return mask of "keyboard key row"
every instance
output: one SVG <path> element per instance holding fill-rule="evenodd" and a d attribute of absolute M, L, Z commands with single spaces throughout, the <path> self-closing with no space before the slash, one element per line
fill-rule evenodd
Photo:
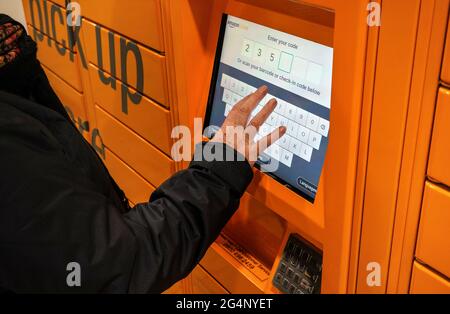
<path fill-rule="evenodd" d="M 302 142 L 288 135 L 285 135 L 271 146 L 279 147 L 290 153 L 299 157 L 303 159 L 308 162 L 310 162 L 313 154 L 315 143 L 315 138 L 311 136 L 308 142 Z M 260 129 L 258 133 L 255 138 L 255 142 L 270 134 L 274 129 L 274 128 L 266 124 L 264 124 Z M 281 156 L 276 153 L 279 151 L 275 150 L 273 153 L 269 148 L 268 155 L 280 161 L 283 161 Z"/>
<path fill-rule="evenodd" d="M 321 145 L 322 137 L 321 135 L 302 126 L 297 125 L 289 120 L 287 134 L 283 138 L 279 140 L 279 145 L 284 148 L 292 152 L 296 155 L 300 157 L 303 155 L 308 157 L 304 158 L 306 161 L 312 153 L 312 149 L 319 150 Z M 257 141 L 273 132 L 277 128 L 281 125 L 279 124 L 273 124 L 274 120 L 270 121 L 270 117 L 267 122 L 263 124 L 260 128 L 255 141 Z M 309 153 L 309 148 L 306 153 L 301 151 L 301 144 L 307 144 L 311 149 L 311 153 Z M 233 107 L 233 106 L 227 103 L 225 111 L 225 116 L 228 116 Z M 258 107 L 253 114 L 254 115 L 258 114 L 256 112 L 261 110 L 263 106 L 258 106 Z"/>
<path fill-rule="evenodd" d="M 292 167 L 292 163 L 295 155 L 306 161 L 311 162 L 312 155 L 314 150 L 309 146 L 305 144 L 299 142 L 295 144 L 292 142 L 292 146 L 299 145 L 294 149 L 295 153 L 290 150 L 286 149 L 277 143 L 272 145 L 264 151 L 265 154 L 274 159 L 280 162 L 288 167 Z"/>
<path fill-rule="evenodd" d="M 221 87 L 228 89 L 237 94 L 243 97 L 244 97 L 258 90 L 254 87 L 231 77 L 226 74 L 223 74 L 222 77 L 221 83 Z"/>
<path fill-rule="evenodd" d="M 307 127 L 312 130 L 320 134 L 325 137 L 328 137 L 329 127 L 329 121 L 326 120 L 303 109 L 286 102 L 283 100 L 277 99 L 278 105 L 275 110 L 274 113 L 287 118 L 290 120 L 295 122 L 300 125 Z"/>
<path fill-rule="evenodd" d="M 312 155 L 313 150 L 315 145 L 315 137 L 311 136 L 307 142 L 303 142 L 299 140 L 288 135 L 285 135 L 275 143 L 279 145 L 283 148 L 290 151 L 291 152 L 300 157 L 302 157 L 302 155 Z M 301 151 L 306 148 L 304 146 L 308 146 L 308 150 L 307 152 Z M 311 160 L 307 159 L 305 160 L 309 161 Z"/>
<path fill-rule="evenodd" d="M 277 160 L 289 167 L 291 167 L 294 156 L 297 156 L 310 163 L 314 149 L 319 151 L 323 137 L 327 137 L 329 130 L 329 121 L 326 120 L 291 104 L 281 99 L 277 99 L 278 105 L 275 110 L 260 129 L 254 140 L 257 141 L 268 135 L 281 125 L 287 127 L 287 134 L 268 149 L 266 153 L 268 156 Z M 222 87 L 224 87 L 223 101 L 226 105 L 224 113 L 227 117 L 235 105 L 247 95 L 255 91 L 257 89 L 249 85 L 224 74 L 222 80 Z M 274 97 L 268 94 L 251 114 L 249 121 L 255 117 L 263 108 L 264 105 Z"/>
<path fill-rule="evenodd" d="M 274 112 L 285 117 L 318 133 L 325 137 L 328 137 L 329 127 L 330 126 L 329 121 L 285 101 L 269 94 L 261 101 L 260 105 L 264 106 L 273 98 L 277 99 L 278 104 Z M 257 89 L 245 83 L 231 77 L 223 73 L 222 83 L 221 86 L 225 88 L 223 99 L 224 102 L 229 103 L 233 105 L 240 101 L 240 100 Z"/>
<path fill-rule="evenodd" d="M 226 103 L 234 106 L 236 104 L 241 100 L 243 99 L 243 97 L 238 95 L 239 94 L 234 93 L 230 90 L 225 89 L 224 92 L 222 100 Z"/>
<path fill-rule="evenodd" d="M 312 126 L 316 125 L 318 120 L 311 114 L 308 115 L 305 110 L 305 115 L 309 118 L 305 119 L 306 123 L 299 123 L 295 121 L 275 112 L 270 115 L 268 119 L 268 124 L 275 126 L 285 126 L 288 130 L 288 134 L 296 137 L 299 131 L 301 131 L 304 137 L 308 137 L 309 133 L 309 129 L 314 132 L 315 128 Z M 228 90 L 225 90 L 223 98 L 223 101 L 232 107 L 243 98 L 235 94 Z M 252 113 L 250 119 L 254 118 L 262 109 L 264 107 L 260 104 Z M 328 133 L 329 123 L 325 124 L 321 124 Z M 318 132 L 322 137 L 324 132 L 320 132 L 320 128 Z M 226 111 L 226 117 L 229 111 Z M 305 130 L 304 126 L 309 128 Z"/>
<path fill-rule="evenodd" d="M 287 130 L 287 134 L 284 136 L 294 139 L 298 140 L 304 143 L 309 145 L 315 149 L 320 151 L 320 147 L 322 140 L 322 135 L 307 128 L 288 120 L 287 125 L 281 117 L 278 121 L 276 117 L 272 120 L 270 116 L 265 124 L 268 125 L 268 130 L 273 130 L 281 126 L 286 126 Z"/>

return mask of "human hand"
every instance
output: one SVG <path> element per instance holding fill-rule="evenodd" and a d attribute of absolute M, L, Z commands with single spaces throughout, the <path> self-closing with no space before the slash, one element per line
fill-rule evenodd
<path fill-rule="evenodd" d="M 268 118 L 277 106 L 277 100 L 271 99 L 255 117 L 249 121 L 251 114 L 258 105 L 267 94 L 268 90 L 267 86 L 261 86 L 255 93 L 251 94 L 244 98 L 233 107 L 221 128 L 210 142 L 224 143 L 230 146 L 244 156 L 251 166 L 255 164 L 259 155 L 263 152 L 271 145 L 280 139 L 286 132 L 286 127 L 282 126 L 274 130 L 273 132 L 257 141 L 255 139 L 259 129 Z"/>

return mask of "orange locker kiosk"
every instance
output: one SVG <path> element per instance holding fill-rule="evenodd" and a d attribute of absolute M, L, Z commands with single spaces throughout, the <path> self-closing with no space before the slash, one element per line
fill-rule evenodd
<path fill-rule="evenodd" d="M 245 95 L 239 93 L 240 88 L 253 89 L 263 83 L 269 85 L 269 92 L 287 107 L 299 99 L 298 94 L 314 100 L 316 104 L 304 103 L 305 115 L 329 121 L 330 140 L 320 181 L 314 201 L 287 185 L 286 173 L 273 177 L 257 170 L 254 181 L 242 201 L 241 208 L 201 262 L 200 266 L 229 293 L 316 293 L 346 292 L 350 252 L 350 245 L 357 167 L 363 83 L 367 40 L 367 2 L 319 1 L 298 2 L 284 1 L 282 6 L 278 1 L 215 1 L 197 6 L 195 1 L 175 2 L 171 10 L 173 26 L 178 28 L 172 31 L 178 83 L 177 92 L 184 96 L 177 107 L 189 109 L 187 124 L 195 117 L 204 117 L 211 122 L 219 117 L 218 112 L 224 108 L 228 93 L 233 98 Z M 320 159 L 319 146 L 308 159 Z M 307 161 L 302 163 L 299 156 L 294 156 L 294 161 L 309 168 Z M 194 276 L 191 287 L 196 291 L 197 281 Z M 288 165 L 283 165 L 285 172 L 293 171 Z M 294 75 L 304 67 L 304 74 Z M 326 130 L 322 135 L 323 144 L 327 135 Z M 315 94 L 314 88 L 321 89 L 317 92 L 324 98 Z M 325 107 L 331 103 L 331 111 Z"/>
<path fill-rule="evenodd" d="M 277 143 L 277 149 L 266 152 L 255 170 L 255 179 L 242 200 L 240 208 L 192 274 L 172 288 L 168 293 L 367 293 L 450 292 L 447 220 L 450 210 L 447 136 L 448 132 L 450 68 L 449 47 L 443 54 L 448 18 L 448 0 L 217 0 L 79 0 L 75 2 L 60 0 L 23 0 L 29 31 L 39 45 L 39 56 L 53 86 L 86 139 L 93 145 L 133 204 L 147 201 L 151 192 L 174 172 L 187 166 L 187 162 L 176 162 L 170 152 L 177 137 L 172 138 L 172 129 L 180 124 L 195 130 L 194 118 L 202 118 L 204 127 L 220 123 L 235 102 L 260 85 L 268 84 L 270 96 L 278 99 L 280 106 L 267 128 L 284 123 L 287 127 L 289 143 Z M 73 27 L 66 22 L 76 10 L 81 10 L 81 24 Z M 279 169 L 272 173 L 262 171 L 273 161 L 279 161 Z M 201 132 L 192 140 L 192 146 L 202 140 Z"/>

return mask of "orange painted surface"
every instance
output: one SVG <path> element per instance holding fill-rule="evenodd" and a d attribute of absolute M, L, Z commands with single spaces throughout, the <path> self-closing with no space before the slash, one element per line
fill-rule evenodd
<path fill-rule="evenodd" d="M 38 50 L 37 57 L 40 62 L 46 66 L 60 77 L 67 83 L 77 90 L 77 91 L 82 92 L 82 84 L 80 74 L 80 70 L 81 64 L 75 53 L 74 54 L 73 62 L 70 58 L 70 53 L 68 49 L 65 49 L 64 53 L 62 54 L 57 51 L 55 47 L 55 42 L 52 40 L 48 41 L 46 36 L 44 35 L 44 41 L 37 41 L 38 46 Z M 49 41 L 51 46 L 48 45 Z M 28 29 L 30 30 L 30 25 Z"/>
<path fill-rule="evenodd" d="M 444 82 L 448 85 L 450 85 L 450 20 L 447 32 L 446 46 L 444 58 L 443 63 L 442 73 L 441 77 Z"/>
<path fill-rule="evenodd" d="M 434 124 L 431 149 L 428 170 L 428 174 L 431 178 L 449 186 L 450 186 L 450 168 L 449 164 L 450 160 L 450 147 L 449 143 L 450 135 L 450 90 L 444 88 L 440 88 L 439 92 Z"/>
<path fill-rule="evenodd" d="M 108 0 L 102 3 L 90 0 L 78 0 L 77 2 L 82 6 L 82 15 L 86 18 L 102 25 L 127 37 L 134 39 L 143 44 L 159 51 L 164 51 L 162 22 L 161 19 L 161 9 L 160 0 L 127 0 L 125 10 L 123 0 Z"/>
<path fill-rule="evenodd" d="M 99 129 L 105 146 L 119 157 L 123 161 L 154 186 L 158 186 L 171 176 L 174 171 L 174 162 L 157 149 L 99 107 L 96 107 L 97 125 Z"/>
<path fill-rule="evenodd" d="M 125 54 L 121 42 L 126 46 L 130 41 L 103 27 L 100 27 L 101 41 L 97 43 L 96 30 L 96 24 L 84 19 L 83 29 L 84 39 L 88 61 L 99 67 L 98 53 L 100 50 L 103 63 L 101 69 L 122 81 L 124 80 L 122 69 L 126 69 L 127 85 L 137 89 L 137 72 L 138 62 L 142 63 L 143 85 L 141 93 L 163 105 L 169 107 L 167 84 L 167 79 L 165 61 L 165 57 L 140 45 L 136 45 L 139 51 L 139 56 L 135 56 L 132 52 L 128 52 L 126 64 L 121 62 L 122 58 L 121 54 Z M 110 51 L 112 48 L 115 58 L 111 56 Z M 110 43 L 110 33 L 112 33 L 113 39 Z M 114 73 L 111 68 L 111 63 L 113 61 Z"/>
<path fill-rule="evenodd" d="M 223 287 L 212 277 L 200 266 L 197 266 L 192 273 L 192 285 L 193 289 L 192 294 L 228 294 L 228 291 Z"/>
<path fill-rule="evenodd" d="M 22 2 L 27 23 L 31 25 L 41 33 L 42 33 L 54 40 L 63 47 L 69 48 L 69 38 L 67 26 L 67 13 L 65 9 L 54 3 L 47 1 L 35 1 L 23 0 Z M 30 35 L 33 35 L 33 31 L 30 29 Z M 30 2 L 32 2 L 32 6 L 30 6 Z"/>
<path fill-rule="evenodd" d="M 284 219 L 276 214 L 272 210 L 256 200 L 247 193 L 242 197 L 240 208 L 232 218 L 225 228 L 224 232 L 233 239 L 237 239 L 239 243 L 250 251 L 264 264 L 270 268 L 272 267 L 282 242 L 287 225 Z"/>
<path fill-rule="evenodd" d="M 436 93 L 438 89 L 446 31 L 448 23 L 449 0 L 444 0 L 421 1 L 420 15 L 412 80 L 404 145 L 397 203 L 396 204 L 394 230 L 389 267 L 388 286 L 387 293 L 407 293 L 409 289 L 414 258 L 419 220 L 421 210 L 426 172 L 429 156 L 429 151 L 436 104 Z"/>
<path fill-rule="evenodd" d="M 363 80 L 366 50 L 367 26 L 364 22 L 367 16 L 366 1 L 308 1 L 295 4 L 285 0 L 281 6 L 279 1 L 229 1 L 224 0 L 213 2 L 210 15 L 203 15 L 201 9 L 196 7 L 195 2 L 169 1 L 172 33 L 175 38 L 173 56 L 178 67 L 176 68 L 178 105 L 182 111 L 187 106 L 190 117 L 179 115 L 183 120 L 190 121 L 195 117 L 204 117 L 206 102 L 222 13 L 227 13 L 321 43 L 332 45 L 335 49 L 332 105 L 330 134 L 333 134 L 329 146 L 326 161 L 315 204 L 311 204 L 271 178 L 257 171 L 254 182 L 249 190 L 249 194 L 292 226 L 292 230 L 300 234 L 324 250 L 323 292 L 346 292 L 350 249 L 350 241 L 358 151 Z M 190 37 L 202 39 L 197 47 L 191 47 Z M 206 40 L 202 33 L 203 29 L 210 29 Z M 302 16 L 301 11 L 316 13 Z M 198 20 L 196 15 L 205 19 Z"/>
<path fill-rule="evenodd" d="M 450 241 L 448 225 L 450 221 L 450 191 L 430 183 L 426 184 L 419 229 L 419 234 L 416 251 L 416 257 L 423 262 L 450 278 Z"/>
<path fill-rule="evenodd" d="M 396 203 L 402 162 L 404 138 L 409 101 L 410 85 L 414 63 L 417 29 L 420 5 L 420 1 L 403 0 L 401 1 L 383 1 L 383 23 L 380 29 L 376 73 L 376 79 L 374 85 L 373 105 L 365 190 L 357 285 L 357 293 L 385 293 L 387 288 L 387 281 Z M 381 286 L 368 286 L 366 279 L 368 274 L 367 267 L 372 262 L 378 263 L 381 268 Z M 400 19 L 398 13 L 402 12 Z M 398 57 L 401 50 L 401 58 Z"/>
<path fill-rule="evenodd" d="M 437 274 L 431 270 L 420 264 L 415 261 L 414 265 L 410 290 L 410 294 L 450 294 L 450 281 Z"/>
<path fill-rule="evenodd" d="M 207 252 L 204 258 L 200 261 L 200 265 L 208 271 L 225 289 L 234 294 L 263 294 L 267 280 L 263 281 L 261 280 L 248 269 L 241 264 L 235 259 L 225 250 L 214 242 Z"/>
<path fill-rule="evenodd" d="M 125 193 L 125 194 L 131 203 L 136 204 L 148 202 L 151 194 L 156 189 L 131 168 L 122 161 L 113 153 L 110 150 L 106 149 L 105 156 L 105 164 L 116 182 Z"/>
<path fill-rule="evenodd" d="M 49 0 L 52 2 L 56 4 L 57 4 L 62 7 L 66 7 L 66 0 Z M 23 0 L 25 1 L 27 0 Z"/>
<path fill-rule="evenodd" d="M 122 98 L 123 91 L 122 90 L 123 85 L 120 81 L 116 81 L 117 86 L 115 90 L 109 86 L 101 82 L 98 76 L 98 68 L 90 64 L 89 67 L 93 98 L 94 102 L 137 133 L 164 152 L 169 155 L 172 141 L 170 137 L 171 133 L 171 127 L 169 111 L 143 96 L 137 105 L 133 103 L 127 97 L 127 113 L 124 112 Z M 131 89 L 126 88 L 126 92 L 135 93 L 137 92 Z"/>
<path fill-rule="evenodd" d="M 357 177 L 353 215 L 350 255 L 350 263 L 348 277 L 348 282 L 347 293 L 355 293 L 357 281 L 359 256 L 361 225 L 362 225 L 364 201 L 364 194 L 366 178 L 366 171 L 368 163 L 367 159 L 361 156 L 368 156 L 369 146 L 369 141 L 371 133 L 370 124 L 372 116 L 372 102 L 374 94 L 374 83 L 376 79 L 376 73 L 379 31 L 381 29 L 377 27 L 370 27 L 368 35 L 368 42 L 365 73 L 364 79 L 365 85 L 363 93 L 363 111 L 361 117 L 361 129 L 360 133 L 358 159 Z"/>
<path fill-rule="evenodd" d="M 86 121 L 87 117 L 85 108 L 84 103 L 84 99 L 83 95 L 74 89 L 65 82 L 60 78 L 53 72 L 47 68 L 48 67 L 43 66 L 45 72 L 50 83 L 50 84 L 60 99 L 64 106 L 69 107 L 70 110 L 68 110 L 69 114 L 74 121 L 74 122 L 78 122 L 78 117 L 82 121 Z"/>

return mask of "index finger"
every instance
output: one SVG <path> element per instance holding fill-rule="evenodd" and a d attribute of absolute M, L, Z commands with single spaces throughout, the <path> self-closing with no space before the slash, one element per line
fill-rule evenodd
<path fill-rule="evenodd" d="M 251 113 L 257 106 L 267 94 L 268 90 L 268 86 L 261 86 L 257 91 L 245 97 L 238 103 L 234 107 L 229 114 L 223 126 L 231 126 L 229 125 L 238 126 L 246 126 Z"/>

